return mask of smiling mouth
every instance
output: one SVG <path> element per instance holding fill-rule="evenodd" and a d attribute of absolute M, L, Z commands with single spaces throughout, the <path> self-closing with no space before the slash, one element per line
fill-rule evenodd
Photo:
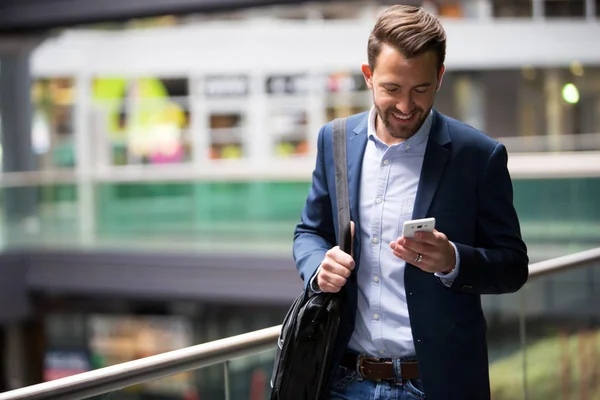
<path fill-rule="evenodd" d="M 409 114 L 401 114 L 393 112 L 392 111 L 392 116 L 397 120 L 404 123 L 412 121 L 417 113 L 415 112 L 413 112 Z"/>

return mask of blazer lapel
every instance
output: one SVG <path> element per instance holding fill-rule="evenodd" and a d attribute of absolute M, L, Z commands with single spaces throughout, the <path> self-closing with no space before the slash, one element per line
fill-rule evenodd
<path fill-rule="evenodd" d="M 446 123 L 442 115 L 434 109 L 433 122 L 424 157 L 413 213 L 413 219 L 425 218 L 426 217 L 447 163 L 449 155 L 449 145 L 451 141 Z"/>

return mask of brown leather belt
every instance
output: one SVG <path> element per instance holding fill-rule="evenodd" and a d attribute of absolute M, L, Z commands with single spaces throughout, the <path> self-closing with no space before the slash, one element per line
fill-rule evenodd
<path fill-rule="evenodd" d="M 345 352 L 340 363 L 340 365 L 352 370 L 358 369 L 363 378 L 376 381 L 387 380 L 395 380 L 393 368 L 393 362 L 389 359 L 383 359 L 359 355 L 349 352 Z M 402 379 L 407 380 L 420 379 L 419 375 L 418 366 L 416 361 L 401 361 L 401 371 Z"/>

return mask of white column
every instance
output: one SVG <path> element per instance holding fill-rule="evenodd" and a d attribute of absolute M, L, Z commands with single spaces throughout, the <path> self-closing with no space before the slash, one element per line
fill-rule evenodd
<path fill-rule="evenodd" d="M 532 13 L 533 19 L 537 20 L 541 20 L 545 18 L 545 0 L 531 0 L 532 2 Z"/>
<path fill-rule="evenodd" d="M 206 98 L 204 95 L 204 80 L 196 76 L 190 76 L 188 79 L 188 103 L 190 114 L 190 123 L 189 123 L 191 147 L 192 152 L 191 157 L 191 161 L 194 169 L 198 170 L 207 165 L 209 157 L 209 151 L 210 143 L 208 121 L 208 112 Z"/>
<path fill-rule="evenodd" d="M 465 17 L 470 19 L 485 20 L 491 19 L 493 16 L 493 11 L 492 2 L 489 0 L 472 0 L 474 1 L 462 2 L 461 5 Z"/>
<path fill-rule="evenodd" d="M 477 2 L 478 14 L 478 18 L 488 20 L 493 18 L 493 5 L 491 0 L 478 0 Z"/>
<path fill-rule="evenodd" d="M 519 111 L 518 109 L 519 127 L 519 136 L 524 137 L 533 136 L 537 132 L 535 120 L 535 113 L 536 101 L 535 94 L 528 83 L 526 82 L 519 86 L 518 99 L 518 103 Z"/>
<path fill-rule="evenodd" d="M 83 73 L 76 77 L 75 87 L 76 93 L 75 97 L 74 116 L 76 173 L 77 179 L 77 207 L 79 238 L 81 244 L 90 244 L 94 241 L 96 226 L 96 220 L 95 193 L 94 182 L 92 178 L 92 165 L 94 165 L 92 146 L 91 118 L 92 114 L 91 104 L 92 92 L 91 90 L 92 80 L 90 75 Z"/>
<path fill-rule="evenodd" d="M 324 76 L 323 71 L 314 71 L 309 74 L 310 86 L 309 84 L 308 103 L 307 113 L 308 131 L 308 146 L 310 155 L 316 154 L 317 148 L 318 133 L 322 125 L 326 123 L 326 109 L 325 98 L 326 94 L 324 89 L 323 80 Z"/>
<path fill-rule="evenodd" d="M 255 71 L 249 75 L 249 97 L 246 103 L 247 104 L 246 113 L 247 122 L 244 126 L 244 144 L 247 148 L 248 162 L 263 167 L 269 164 L 274 157 L 274 146 L 272 133 L 269 129 L 269 106 L 265 87 L 266 77 L 263 72 Z"/>
<path fill-rule="evenodd" d="M 595 100 L 595 113 L 596 117 L 594 123 L 593 130 L 590 132 L 595 133 L 600 133 L 600 96 L 597 96 Z"/>
<path fill-rule="evenodd" d="M 485 90 L 478 76 L 474 74 L 466 75 L 457 76 L 455 83 L 455 97 L 459 119 L 479 130 L 486 131 L 485 120 Z"/>
<path fill-rule="evenodd" d="M 596 15 L 596 1 L 594 0 L 586 0 L 586 19 L 591 22 L 597 22 L 598 19 Z"/>
<path fill-rule="evenodd" d="M 564 121 L 565 117 L 561 91 L 562 89 L 562 83 L 559 70 L 555 69 L 547 69 L 545 72 L 545 83 L 544 87 L 546 103 L 546 116 L 548 141 L 550 150 L 560 150 L 560 135 L 563 134 L 564 128 Z"/>

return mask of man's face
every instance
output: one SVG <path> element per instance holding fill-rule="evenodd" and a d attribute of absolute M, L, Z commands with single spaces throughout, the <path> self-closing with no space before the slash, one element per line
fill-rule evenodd
<path fill-rule="evenodd" d="M 381 123 L 385 128 L 385 132 L 392 137 L 387 139 L 406 140 L 415 134 L 421 126 L 432 108 L 435 99 L 435 95 L 441 84 L 444 68 L 438 69 L 437 56 L 432 50 L 408 59 L 401 54 L 401 52 L 384 43 L 376 62 L 373 72 L 366 63 L 361 67 L 368 86 L 373 92 L 374 103 L 378 116 L 378 122 L 377 132 L 382 134 Z"/>

